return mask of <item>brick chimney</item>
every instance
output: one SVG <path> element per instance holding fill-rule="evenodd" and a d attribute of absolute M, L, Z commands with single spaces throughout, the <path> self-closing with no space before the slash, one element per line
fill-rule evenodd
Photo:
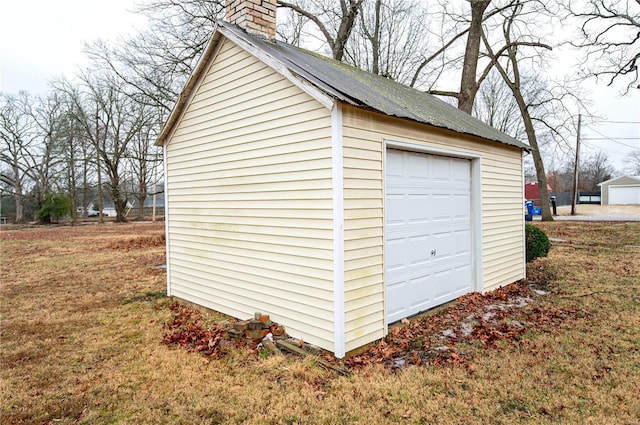
<path fill-rule="evenodd" d="M 252 34 L 261 36 L 273 41 L 276 35 L 276 0 L 227 0 L 225 21 L 234 24 Z"/>

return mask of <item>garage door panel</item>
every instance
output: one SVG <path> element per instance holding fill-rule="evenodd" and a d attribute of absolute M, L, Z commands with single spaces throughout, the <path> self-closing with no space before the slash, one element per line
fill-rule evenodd
<path fill-rule="evenodd" d="M 455 242 L 453 239 L 453 231 L 447 231 L 445 232 L 441 232 L 433 235 L 431 253 L 431 255 L 436 262 L 441 262 L 446 258 L 452 257 L 455 251 Z"/>
<path fill-rule="evenodd" d="M 406 165 L 405 171 L 402 175 L 407 175 L 413 183 L 421 181 L 427 181 L 431 180 L 433 174 L 431 169 L 432 165 L 424 160 L 424 155 L 417 153 L 405 153 L 401 154 L 404 156 Z"/>
<path fill-rule="evenodd" d="M 472 291 L 471 282 L 468 278 L 471 273 L 471 269 L 470 265 L 466 264 L 466 265 L 459 266 L 454 269 L 452 279 L 453 277 L 454 294 L 456 298 L 462 295 Z"/>
<path fill-rule="evenodd" d="M 404 166 L 403 168 L 404 157 L 402 151 L 394 150 L 387 150 L 385 159 L 386 165 L 386 175 L 388 182 L 394 177 L 402 177 Z"/>
<path fill-rule="evenodd" d="M 429 163 L 431 164 L 432 180 L 436 182 L 438 181 L 443 182 L 450 182 L 452 177 L 451 174 L 451 158 L 445 157 L 435 156 L 431 155 L 429 159 Z"/>
<path fill-rule="evenodd" d="M 388 150 L 386 169 L 385 189 L 386 193 L 385 230 L 386 234 L 385 257 L 387 280 L 387 318 L 390 323 L 448 301 L 471 290 L 472 274 L 470 202 L 470 161 L 420 153 Z"/>
<path fill-rule="evenodd" d="M 453 299 L 454 293 L 451 283 L 452 283 L 452 272 L 449 268 L 432 274 L 430 283 L 433 289 L 433 301 L 438 304 L 446 302 Z"/>
<path fill-rule="evenodd" d="M 452 159 L 451 163 L 453 171 L 452 176 L 453 181 L 461 185 L 462 186 L 466 186 L 470 180 L 470 174 L 471 172 L 468 160 L 460 159 Z"/>
<path fill-rule="evenodd" d="M 421 222 L 425 222 L 430 220 L 430 210 L 428 206 L 429 204 L 429 196 L 422 194 L 411 194 L 407 196 L 408 200 L 406 207 L 407 208 L 404 212 L 406 218 L 408 222 L 412 223 Z"/>
<path fill-rule="evenodd" d="M 470 260 L 471 250 L 470 248 L 471 244 L 471 232 L 468 230 L 462 230 L 454 232 L 453 237 L 455 245 L 455 255 L 459 256 L 462 255 L 467 255 Z"/>
<path fill-rule="evenodd" d="M 385 259 L 387 271 L 392 271 L 398 269 L 403 268 L 406 256 L 405 251 L 405 247 L 404 238 L 400 238 L 396 239 L 387 239 L 386 243 L 388 248 L 387 253 Z"/>
<path fill-rule="evenodd" d="M 431 260 L 431 256 L 429 254 L 429 247 L 433 244 L 429 235 L 421 235 L 417 236 L 410 237 L 405 245 L 409 247 L 409 251 L 407 256 L 405 257 L 409 259 L 409 266 L 417 266 L 422 265 L 427 263 Z"/>
<path fill-rule="evenodd" d="M 386 194 L 387 199 L 385 212 L 386 216 L 387 224 L 403 223 L 405 218 L 403 212 L 406 208 L 405 202 L 403 194 L 391 193 Z"/>
<path fill-rule="evenodd" d="M 432 300 L 432 289 L 430 285 L 429 286 L 430 275 L 424 275 L 417 278 L 412 279 L 410 283 L 410 290 L 412 303 L 409 305 L 409 309 L 412 310 L 419 308 L 420 309 L 430 308 L 428 307 Z"/>

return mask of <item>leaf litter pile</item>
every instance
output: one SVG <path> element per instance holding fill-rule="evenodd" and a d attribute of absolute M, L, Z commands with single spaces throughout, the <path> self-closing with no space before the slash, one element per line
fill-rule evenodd
<path fill-rule="evenodd" d="M 239 348 L 245 346 L 243 342 L 228 337 L 228 329 L 219 324 L 204 324 L 204 317 L 200 312 L 185 306 L 175 303 L 168 306 L 175 313 L 172 322 L 164 324 L 167 331 L 164 336 L 162 342 L 168 345 L 176 345 L 194 352 L 198 352 L 206 356 L 218 359 L 223 357 L 226 352 L 232 347 Z"/>
<path fill-rule="evenodd" d="M 340 364 L 350 370 L 358 370 L 371 365 L 378 364 L 392 370 L 398 370 L 410 365 L 433 365 L 437 366 L 460 365 L 472 370 L 473 351 L 479 349 L 499 349 L 502 342 L 517 341 L 528 331 L 551 331 L 565 321 L 584 317 L 589 313 L 573 309 L 543 306 L 537 299 L 549 295 L 548 284 L 553 275 L 542 267 L 528 269 L 528 278 L 484 294 L 474 292 L 463 296 L 433 313 L 429 313 L 410 320 L 404 318 L 397 326 L 393 326 L 386 337 L 343 361 L 338 360 L 326 351 L 322 356 L 328 364 Z M 221 358 L 233 348 L 248 348 L 257 353 L 261 347 L 249 347 L 246 343 L 229 337 L 227 327 L 219 324 L 206 324 L 202 314 L 188 307 L 172 303 L 169 307 L 174 313 L 174 319 L 165 325 L 167 331 L 162 342 L 171 345 L 175 345 L 217 359 Z"/>
<path fill-rule="evenodd" d="M 363 352 L 348 358 L 345 362 L 350 369 L 359 369 L 372 364 L 382 364 L 389 369 L 400 369 L 406 366 L 427 364 L 438 365 L 461 365 L 473 370 L 471 346 L 477 349 L 500 349 L 500 342 L 518 341 L 526 332 L 552 330 L 566 320 L 585 316 L 586 312 L 576 310 L 541 306 L 536 299 L 552 293 L 541 289 L 547 287 L 549 275 L 546 271 L 541 270 L 535 277 L 517 282 L 484 294 L 476 292 L 464 295 L 438 312 L 410 320 L 403 319 L 400 326 L 392 328 L 386 337 Z"/>

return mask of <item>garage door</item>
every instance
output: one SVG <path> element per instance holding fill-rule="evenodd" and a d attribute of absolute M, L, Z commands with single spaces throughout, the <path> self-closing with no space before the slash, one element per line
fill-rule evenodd
<path fill-rule="evenodd" d="M 622 204 L 640 204 L 640 186 L 621 186 L 613 187 L 609 186 L 609 205 Z"/>
<path fill-rule="evenodd" d="M 388 324 L 446 302 L 472 290 L 471 211 L 470 160 L 391 149 L 387 149 L 386 159 L 385 202 L 385 235 L 386 305 Z"/>

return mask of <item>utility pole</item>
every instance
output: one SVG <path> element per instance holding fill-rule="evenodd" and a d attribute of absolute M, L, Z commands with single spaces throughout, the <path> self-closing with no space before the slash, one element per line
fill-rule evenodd
<path fill-rule="evenodd" d="M 574 171 L 573 194 L 572 199 L 571 216 L 576 215 L 576 208 L 578 193 L 578 181 L 579 159 L 580 142 L 581 122 L 581 114 L 579 114 L 578 117 L 577 133 L 576 142 L 576 151 L 575 158 Z"/>

